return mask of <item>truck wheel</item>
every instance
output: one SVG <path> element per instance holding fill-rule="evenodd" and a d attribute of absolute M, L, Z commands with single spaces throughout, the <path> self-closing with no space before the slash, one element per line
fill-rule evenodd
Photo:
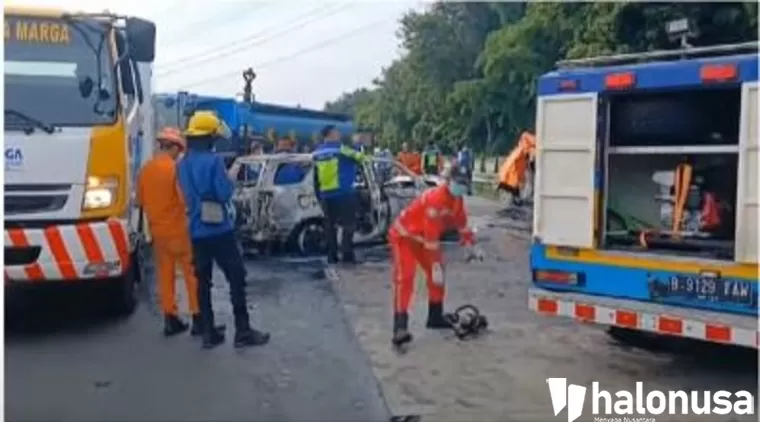
<path fill-rule="evenodd" d="M 613 340 L 621 344 L 632 347 L 649 351 L 660 351 L 668 347 L 668 337 L 646 332 L 613 326 L 608 328 L 607 333 Z"/>
<path fill-rule="evenodd" d="M 140 280 L 140 265 L 137 252 L 133 252 L 130 258 L 130 264 L 123 276 L 113 280 L 109 290 L 111 307 L 115 316 L 124 317 L 131 315 L 136 309 L 138 301 L 138 284 Z"/>
<path fill-rule="evenodd" d="M 326 241 L 322 219 L 318 218 L 313 218 L 300 223 L 293 231 L 288 242 L 292 250 L 296 251 L 300 256 L 308 256 L 321 255 L 326 253 Z"/>

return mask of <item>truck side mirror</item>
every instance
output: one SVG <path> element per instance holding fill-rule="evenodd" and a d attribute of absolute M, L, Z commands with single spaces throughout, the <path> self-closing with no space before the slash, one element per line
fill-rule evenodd
<path fill-rule="evenodd" d="M 129 42 L 130 50 L 130 57 L 137 62 L 152 62 L 155 58 L 156 27 L 154 23 L 140 18 L 132 17 L 126 19 L 125 30 Z"/>

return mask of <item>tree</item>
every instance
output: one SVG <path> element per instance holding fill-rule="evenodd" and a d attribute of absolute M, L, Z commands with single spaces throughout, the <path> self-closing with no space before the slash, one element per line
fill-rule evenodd
<path fill-rule="evenodd" d="M 458 3 L 438 2 L 424 12 L 410 12 L 400 20 L 398 35 L 406 53 L 383 70 L 371 88 L 349 93 L 325 105 L 326 109 L 353 114 L 357 124 L 373 128 L 382 144 L 396 149 L 402 141 L 410 141 L 417 149 L 429 140 L 437 140 L 451 147 L 465 140 L 476 153 L 503 153 L 510 149 L 522 130 L 533 129 L 535 114 L 536 79 L 552 69 L 557 60 L 607 54 L 645 51 L 675 47 L 663 29 L 666 21 L 684 17 L 692 19 L 700 29 L 700 36 L 692 43 L 699 45 L 757 40 L 757 3 L 582 3 L 570 2 L 548 3 Z"/>

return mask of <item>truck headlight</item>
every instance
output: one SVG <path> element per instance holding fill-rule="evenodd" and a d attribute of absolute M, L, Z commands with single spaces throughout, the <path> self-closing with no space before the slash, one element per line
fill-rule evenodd
<path fill-rule="evenodd" d="M 87 177 L 87 184 L 84 195 L 82 210 L 88 210 L 108 208 L 114 204 L 117 196 L 118 182 L 117 178 L 105 177 Z"/>

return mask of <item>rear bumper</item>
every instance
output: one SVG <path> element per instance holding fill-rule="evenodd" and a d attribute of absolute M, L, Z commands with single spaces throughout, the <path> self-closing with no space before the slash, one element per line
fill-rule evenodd
<path fill-rule="evenodd" d="M 583 322 L 614 326 L 659 334 L 691 338 L 710 342 L 754 348 L 758 348 L 760 336 L 757 315 L 739 315 L 629 300 L 587 295 L 576 293 L 560 293 L 532 287 L 529 291 L 529 308 L 542 315 L 567 317 Z"/>
<path fill-rule="evenodd" d="M 128 266 L 129 254 L 129 239 L 125 221 L 115 219 L 110 221 L 64 225 L 55 225 L 44 228 L 26 229 L 5 229 L 5 258 L 4 275 L 6 284 L 46 281 L 65 281 L 112 278 L 122 275 Z"/>

